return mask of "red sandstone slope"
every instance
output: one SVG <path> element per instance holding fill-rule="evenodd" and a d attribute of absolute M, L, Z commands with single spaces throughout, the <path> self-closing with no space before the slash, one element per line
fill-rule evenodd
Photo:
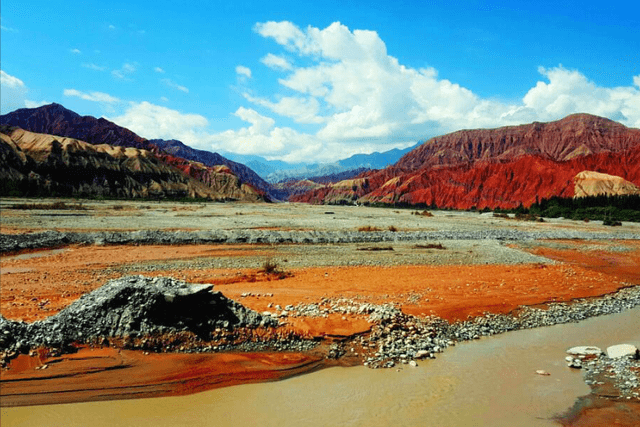
<path fill-rule="evenodd" d="M 575 175 L 585 170 L 595 171 L 619 176 L 638 185 L 640 181 L 640 130 L 627 128 L 610 120 L 583 114 L 570 116 L 560 121 L 488 130 L 462 131 L 432 139 L 404 156 L 397 164 L 385 169 L 362 174 L 357 185 L 331 185 L 294 197 L 292 201 L 315 203 L 353 203 L 421 204 L 462 209 L 491 207 L 516 207 L 520 204 L 527 206 L 536 200 L 553 196 L 573 197 Z"/>
<path fill-rule="evenodd" d="M 535 122 L 531 124 L 493 129 L 463 130 L 431 139 L 402 157 L 394 166 L 403 171 L 411 171 L 430 166 L 450 166 L 491 160 L 510 161 L 522 156 L 530 155 L 557 161 L 565 161 L 577 157 L 609 151 L 618 152 L 627 150 L 637 145 L 640 140 L 640 129 L 631 129 L 608 119 L 586 114 L 574 114 L 555 122 L 545 123 Z"/>

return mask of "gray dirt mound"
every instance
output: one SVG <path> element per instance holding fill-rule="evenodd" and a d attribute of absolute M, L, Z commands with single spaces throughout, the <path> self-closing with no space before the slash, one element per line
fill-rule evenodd
<path fill-rule="evenodd" d="M 129 276 L 109 281 L 103 286 L 84 296 L 57 314 L 46 319 L 29 324 L 11 321 L 0 316 L 0 351 L 22 351 L 39 346 L 62 347 L 74 342 L 82 342 L 101 337 L 138 337 L 187 331 L 206 339 L 215 328 L 231 329 L 236 328 L 277 327 L 278 321 L 270 316 L 264 316 L 224 296 L 219 292 L 212 292 L 213 285 L 203 284 L 191 284 L 170 278 L 160 277 Z"/>

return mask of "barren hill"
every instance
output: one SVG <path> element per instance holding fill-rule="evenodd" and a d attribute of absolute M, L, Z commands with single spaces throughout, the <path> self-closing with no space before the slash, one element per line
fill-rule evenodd
<path fill-rule="evenodd" d="M 165 150 L 148 140 L 139 136 L 133 132 L 103 118 L 97 118 L 90 116 L 81 116 L 59 104 L 55 103 L 32 109 L 20 109 L 5 115 L 0 116 L 0 124 L 18 127 L 31 132 L 73 138 L 93 144 L 107 144 L 116 146 L 142 148 L 154 153 L 161 161 L 184 170 L 194 170 L 185 166 L 185 160 L 192 160 L 201 162 L 207 167 L 222 165 L 228 166 L 241 181 L 254 187 L 262 194 L 269 192 L 270 186 L 246 166 L 229 160 L 215 153 L 205 159 L 200 159 L 189 155 L 188 151 L 194 151 L 178 141 L 174 141 L 189 150 L 176 151 Z M 202 173 L 191 176 L 197 179 Z"/>
<path fill-rule="evenodd" d="M 574 177 L 575 187 L 575 197 L 580 197 L 604 195 L 631 195 L 640 194 L 640 188 L 632 183 L 620 177 L 591 171 L 582 171 Z"/>
<path fill-rule="evenodd" d="M 260 194 L 251 187 L 241 184 L 235 175 L 223 169 L 210 170 L 200 165 L 199 173 L 204 176 L 197 180 L 160 160 L 154 153 L 144 149 L 100 144 L 96 145 L 75 139 L 35 133 L 18 128 L 3 126 L 0 130 L 0 157 L 2 164 L 0 171 L 2 193 L 8 195 L 52 195 L 75 196 L 101 196 L 127 198 L 150 197 L 159 198 L 174 197 L 198 197 L 219 200 L 232 199 L 254 201 L 261 200 Z"/>
<path fill-rule="evenodd" d="M 531 124 L 493 129 L 463 130 L 431 139 L 402 157 L 394 167 L 404 171 L 411 171 L 426 167 L 441 166 L 451 166 L 489 160 L 507 162 L 523 156 L 534 156 L 555 161 L 566 161 L 577 157 L 604 152 L 621 152 L 637 146 L 640 136 L 640 129 L 631 129 L 608 119 L 587 114 L 574 114 L 558 121 L 546 123 L 535 122 Z"/>

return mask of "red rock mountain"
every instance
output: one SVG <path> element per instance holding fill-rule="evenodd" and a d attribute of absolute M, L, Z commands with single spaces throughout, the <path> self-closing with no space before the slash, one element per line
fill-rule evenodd
<path fill-rule="evenodd" d="M 291 200 L 315 203 L 374 203 L 416 205 L 435 205 L 442 208 L 468 209 L 474 206 L 480 209 L 484 208 L 528 206 L 539 199 L 555 196 L 573 197 L 574 193 L 574 176 L 586 170 L 616 175 L 636 184 L 640 185 L 640 130 L 628 128 L 605 118 L 584 114 L 576 114 L 552 123 L 538 123 L 485 130 L 464 130 L 431 139 L 404 156 L 394 165 L 381 170 L 364 173 L 358 179 L 326 186 L 295 197 Z"/>

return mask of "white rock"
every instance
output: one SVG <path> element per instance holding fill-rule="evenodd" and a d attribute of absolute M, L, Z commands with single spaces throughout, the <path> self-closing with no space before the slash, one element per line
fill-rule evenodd
<path fill-rule="evenodd" d="M 409 365 L 413 367 L 417 367 L 417 362 L 413 360 L 412 359 L 409 363 Z"/>
<path fill-rule="evenodd" d="M 638 350 L 636 346 L 629 344 L 620 344 L 618 345 L 611 346 L 607 348 L 607 356 L 610 358 L 618 358 L 635 355 L 637 350 Z"/>
<path fill-rule="evenodd" d="M 420 359 L 421 358 L 427 357 L 429 355 L 429 351 L 425 350 L 420 350 L 416 352 L 415 357 L 416 358 Z"/>
<path fill-rule="evenodd" d="M 576 346 L 578 347 L 573 347 L 565 351 L 569 354 L 580 356 L 585 356 L 594 355 L 596 356 L 602 354 L 602 350 L 600 348 L 593 346 Z"/>

